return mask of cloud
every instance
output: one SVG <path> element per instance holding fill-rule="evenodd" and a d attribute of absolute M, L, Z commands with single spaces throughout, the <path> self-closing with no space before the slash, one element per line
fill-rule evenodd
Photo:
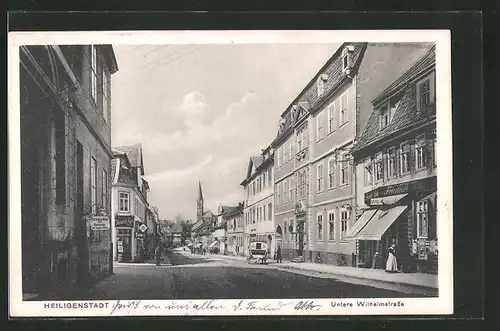
<path fill-rule="evenodd" d="M 204 167 L 210 164 L 212 160 L 211 154 L 207 159 L 198 164 L 188 168 L 183 168 L 175 170 L 170 170 L 159 173 L 156 173 L 144 176 L 148 182 L 167 181 L 177 181 L 182 180 L 194 174 L 199 172 Z"/>

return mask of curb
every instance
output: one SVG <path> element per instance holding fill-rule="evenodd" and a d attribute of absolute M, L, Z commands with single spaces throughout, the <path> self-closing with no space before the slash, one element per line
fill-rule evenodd
<path fill-rule="evenodd" d="M 339 278 L 347 278 L 356 279 L 362 281 L 368 281 L 381 284 L 390 285 L 395 285 L 412 288 L 419 290 L 430 291 L 438 291 L 439 288 L 431 286 L 427 286 L 418 284 L 404 283 L 396 281 L 384 280 L 375 279 L 366 277 L 350 275 L 334 272 L 318 271 L 306 269 L 290 266 L 277 266 L 277 270 L 278 269 L 285 271 L 293 272 L 295 271 L 299 272 L 316 274 L 321 275 L 333 276 Z"/>

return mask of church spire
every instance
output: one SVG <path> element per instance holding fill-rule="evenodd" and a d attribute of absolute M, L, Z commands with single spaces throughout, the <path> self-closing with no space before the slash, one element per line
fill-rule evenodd
<path fill-rule="evenodd" d="M 203 200 L 203 197 L 201 185 L 201 181 L 199 181 L 199 189 L 198 196 L 198 200 L 201 201 Z"/>

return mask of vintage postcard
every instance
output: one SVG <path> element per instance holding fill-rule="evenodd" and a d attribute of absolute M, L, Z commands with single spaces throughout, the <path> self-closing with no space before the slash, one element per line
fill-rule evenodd
<path fill-rule="evenodd" d="M 203 31 L 17 32 L 9 34 L 8 102 L 9 174 L 9 300 L 11 317 L 287 315 L 432 315 L 453 313 L 451 93 L 450 32 L 445 30 L 359 31 Z"/>

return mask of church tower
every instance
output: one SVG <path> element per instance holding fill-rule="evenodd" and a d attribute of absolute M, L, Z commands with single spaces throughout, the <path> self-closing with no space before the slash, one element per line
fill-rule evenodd
<path fill-rule="evenodd" d="M 199 182 L 199 190 L 197 200 L 197 221 L 199 221 L 203 219 L 204 208 L 203 205 L 203 197 L 201 185 L 201 182 Z"/>

